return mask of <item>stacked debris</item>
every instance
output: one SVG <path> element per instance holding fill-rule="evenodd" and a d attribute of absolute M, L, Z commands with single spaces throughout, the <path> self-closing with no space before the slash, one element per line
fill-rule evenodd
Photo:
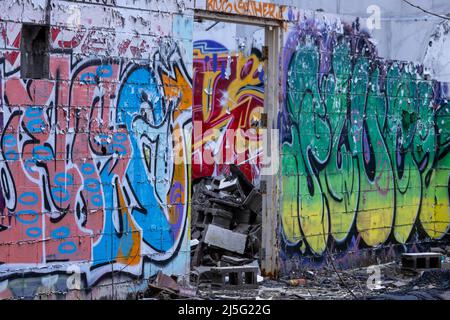
<path fill-rule="evenodd" d="M 200 266 L 207 267 L 219 267 L 242 266 L 247 265 L 258 259 L 261 239 L 262 218 L 261 214 L 262 206 L 262 194 L 246 177 L 237 166 L 230 166 L 230 175 L 213 178 L 205 178 L 196 183 L 193 188 L 192 207 L 192 226 L 191 230 L 192 248 L 191 265 L 193 269 Z"/>

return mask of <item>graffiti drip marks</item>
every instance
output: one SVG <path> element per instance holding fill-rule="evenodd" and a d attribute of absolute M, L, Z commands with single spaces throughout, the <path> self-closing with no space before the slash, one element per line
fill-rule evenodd
<path fill-rule="evenodd" d="M 364 34 L 347 27 L 346 35 L 339 35 L 330 28 L 326 28 L 309 21 L 303 24 L 289 37 L 285 57 L 288 62 L 286 66 L 286 100 L 282 117 L 283 143 L 282 167 L 283 171 L 282 228 L 286 248 L 298 248 L 297 253 L 319 257 L 330 247 L 344 252 L 356 243 L 361 248 L 375 248 L 387 243 L 405 244 L 422 240 L 439 240 L 446 236 L 450 227 L 449 184 L 448 105 L 440 96 L 440 84 L 425 78 L 421 68 L 412 64 L 378 59 L 371 43 Z"/>

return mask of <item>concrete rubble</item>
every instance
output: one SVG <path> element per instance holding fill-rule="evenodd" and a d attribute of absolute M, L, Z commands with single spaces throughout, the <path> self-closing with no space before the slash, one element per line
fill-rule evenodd
<path fill-rule="evenodd" d="M 193 188 L 192 207 L 191 248 L 191 275 L 189 283 L 184 283 L 176 277 L 167 275 L 161 272 L 149 280 L 147 290 L 140 295 L 140 299 L 202 299 L 199 289 L 207 287 L 220 290 L 235 289 L 256 289 L 263 280 L 258 262 L 261 237 L 262 218 L 261 213 L 262 196 L 260 191 L 250 182 L 237 166 L 231 165 L 229 175 L 212 178 L 205 178 L 197 182 Z"/>
<path fill-rule="evenodd" d="M 262 218 L 261 214 L 262 206 L 262 196 L 260 190 L 255 187 L 237 167 L 232 165 L 229 175 L 212 178 L 205 178 L 198 181 L 193 188 L 192 206 L 191 251 L 191 266 L 198 282 L 210 282 L 214 275 L 222 274 L 220 268 L 237 267 L 245 268 L 238 272 L 245 272 L 251 269 L 254 274 L 247 279 L 257 279 L 259 272 L 258 260 L 260 247 Z M 256 281 L 250 281 L 236 282 L 236 284 L 254 286 Z M 233 278 L 233 273 L 229 276 L 224 277 L 223 281 L 228 284 Z M 238 280 L 244 278 L 236 276 Z"/>
<path fill-rule="evenodd" d="M 259 276 L 259 266 L 258 261 L 243 257 L 238 254 L 220 249 L 224 251 L 217 262 L 218 267 L 210 266 L 198 266 L 193 269 L 189 283 L 176 277 L 166 275 L 160 272 L 150 280 L 147 290 L 140 296 L 141 299 L 224 300 L 450 300 L 450 247 L 435 247 L 424 253 L 405 254 L 399 257 L 398 261 L 369 267 L 345 270 L 338 269 L 328 263 L 316 269 L 307 267 L 303 270 L 275 280 Z M 441 261 L 438 269 L 431 265 L 426 268 L 405 268 L 402 257 L 430 257 L 439 254 Z M 374 268 L 378 270 L 379 278 L 372 278 Z"/>
<path fill-rule="evenodd" d="M 247 180 L 243 173 L 237 167 L 232 166 L 229 175 L 213 178 L 205 178 L 194 184 L 192 203 L 191 256 L 191 275 L 188 284 L 175 277 L 159 273 L 149 281 L 148 289 L 140 296 L 145 299 L 236 300 L 422 300 L 450 300 L 450 247 L 433 247 L 422 253 L 407 253 L 398 256 L 397 261 L 364 268 L 340 270 L 335 267 L 330 256 L 328 262 L 318 268 L 307 268 L 276 280 L 262 277 L 258 260 L 261 237 L 261 192 Z M 374 266 L 378 269 L 380 278 L 371 278 Z"/>
<path fill-rule="evenodd" d="M 378 283 L 370 283 L 369 278 L 371 274 L 366 267 L 350 270 L 335 270 L 329 266 L 325 266 L 320 269 L 309 270 L 276 280 L 265 279 L 264 283 L 254 290 L 216 290 L 206 287 L 200 288 L 198 295 L 200 299 L 217 300 L 450 300 L 450 258 L 446 258 L 441 270 L 419 271 L 407 271 L 402 268 L 400 263 L 395 262 L 376 266 L 380 269 L 381 278 Z"/>

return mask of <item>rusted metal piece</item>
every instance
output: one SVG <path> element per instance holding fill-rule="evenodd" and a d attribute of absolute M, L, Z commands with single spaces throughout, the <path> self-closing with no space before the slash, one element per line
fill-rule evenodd
<path fill-rule="evenodd" d="M 292 279 L 288 281 L 288 284 L 291 286 L 296 287 L 301 286 L 305 286 L 307 284 L 307 280 L 302 278 L 298 279 Z"/>
<path fill-rule="evenodd" d="M 186 284 L 182 285 L 178 284 L 177 277 L 173 276 L 169 276 L 165 274 L 161 271 L 159 271 L 153 281 L 154 282 L 149 283 L 146 291 L 144 294 L 144 298 L 154 298 L 167 300 L 168 299 L 191 299 L 196 297 L 197 293 L 197 287 Z"/>
<path fill-rule="evenodd" d="M 179 292 L 179 286 L 176 280 L 176 279 L 166 275 L 161 271 L 159 271 L 153 284 L 154 286 L 166 289 L 169 289 L 175 292 Z"/>

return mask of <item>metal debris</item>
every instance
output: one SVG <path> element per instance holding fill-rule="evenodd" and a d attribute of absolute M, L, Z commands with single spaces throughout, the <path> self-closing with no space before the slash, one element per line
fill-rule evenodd
<path fill-rule="evenodd" d="M 178 282 L 178 278 L 174 276 L 169 276 L 165 274 L 160 270 L 149 282 L 147 290 L 144 293 L 144 299 L 159 299 L 163 300 L 180 299 L 191 299 L 197 297 L 197 288 L 193 286 L 189 285 L 180 285 Z"/>

